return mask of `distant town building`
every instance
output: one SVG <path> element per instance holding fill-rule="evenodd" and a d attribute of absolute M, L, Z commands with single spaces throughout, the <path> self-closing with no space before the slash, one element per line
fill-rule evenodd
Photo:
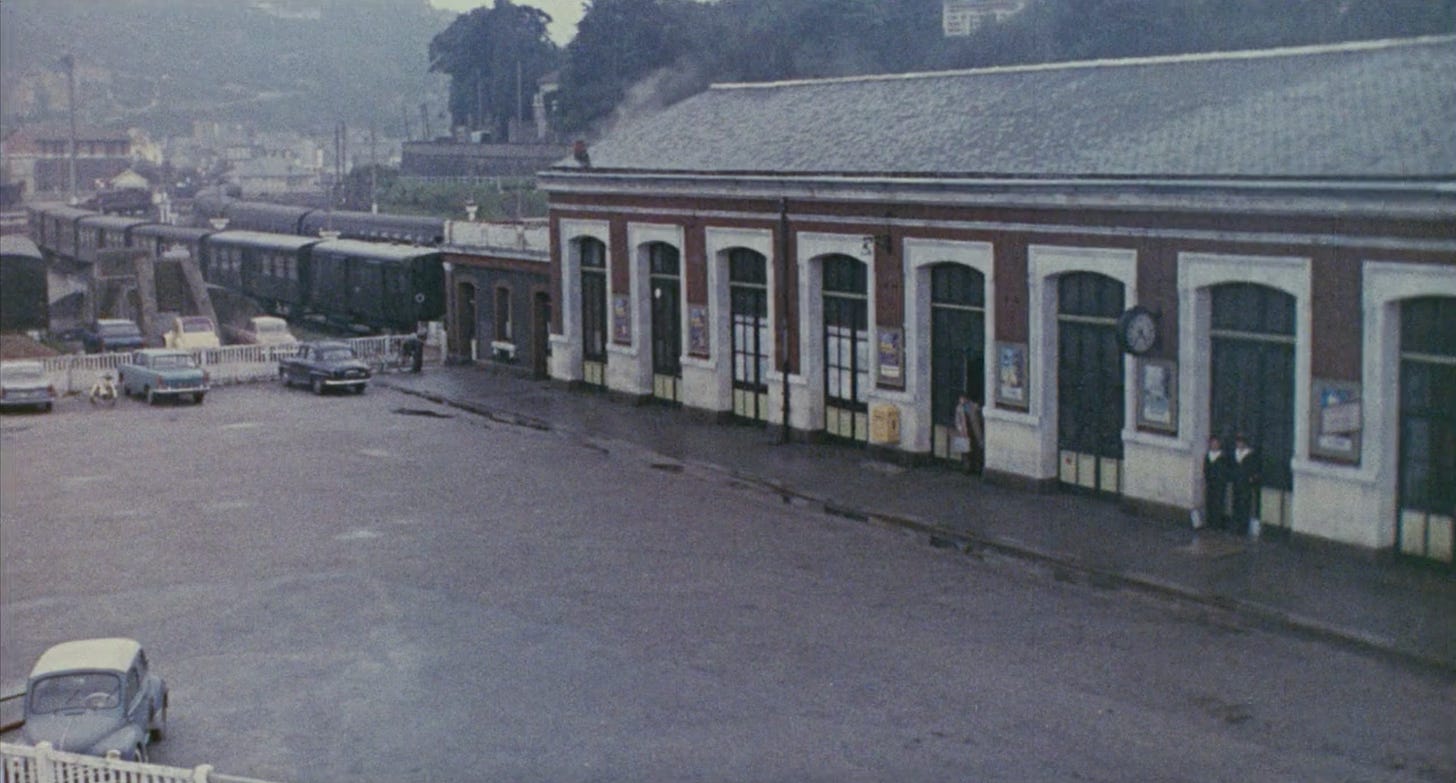
<path fill-rule="evenodd" d="M 0 155 L 6 182 L 21 184 L 30 198 L 64 198 L 70 191 L 70 133 L 68 128 L 39 127 L 19 130 L 0 141 Z M 129 168 L 133 161 L 133 142 L 129 132 L 81 128 L 76 133 L 76 188 L 81 195 L 97 191 L 99 183 L 106 183 Z"/>
<path fill-rule="evenodd" d="M 943 29 L 945 37 L 957 37 L 968 36 L 987 21 L 1002 21 L 1020 12 L 1027 5 L 1027 0 L 943 0 Z"/>

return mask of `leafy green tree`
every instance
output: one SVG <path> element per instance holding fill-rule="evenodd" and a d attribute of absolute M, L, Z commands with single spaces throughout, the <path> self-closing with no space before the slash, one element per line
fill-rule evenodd
<path fill-rule="evenodd" d="M 510 119 L 528 115 L 535 86 L 541 77 L 556 67 L 560 53 L 546 31 L 552 17 L 533 7 L 516 5 L 507 0 L 496 0 L 492 8 L 481 7 L 461 15 L 430 42 L 430 71 L 444 73 L 450 76 L 449 108 L 454 125 L 488 130 L 495 139 L 506 140 Z"/>

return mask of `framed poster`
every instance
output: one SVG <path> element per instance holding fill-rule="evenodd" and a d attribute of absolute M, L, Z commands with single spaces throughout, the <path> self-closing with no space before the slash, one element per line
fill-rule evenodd
<path fill-rule="evenodd" d="M 694 356 L 705 357 L 710 356 L 710 340 L 708 324 L 708 309 L 706 305 L 696 305 L 690 304 L 688 308 L 689 354 Z"/>
<path fill-rule="evenodd" d="M 1361 390 L 1359 382 L 1327 380 L 1315 378 L 1312 385 L 1313 396 L 1310 455 L 1330 460 L 1354 463 L 1359 463 L 1363 425 Z"/>
<path fill-rule="evenodd" d="M 880 386 L 903 387 L 904 383 L 903 361 L 904 355 L 903 328 L 878 327 L 877 332 L 878 372 L 878 381 Z"/>
<path fill-rule="evenodd" d="M 631 323 L 630 300 L 626 294 L 618 294 L 613 296 L 612 303 L 612 315 L 613 341 L 619 344 L 631 344 Z"/>
<path fill-rule="evenodd" d="M 996 342 L 996 372 L 995 399 L 998 405 L 1026 410 L 1029 404 L 1029 397 L 1027 379 L 1027 347 L 1025 343 Z"/>
<path fill-rule="evenodd" d="M 1140 428 L 1171 432 L 1177 432 L 1177 366 L 1173 360 L 1143 359 L 1137 363 L 1137 376 L 1138 388 L 1137 423 Z"/>

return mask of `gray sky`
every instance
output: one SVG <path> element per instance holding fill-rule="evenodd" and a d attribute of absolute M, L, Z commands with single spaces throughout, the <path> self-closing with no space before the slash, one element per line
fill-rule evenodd
<path fill-rule="evenodd" d="M 514 4 L 539 8 L 552 16 L 553 21 L 549 29 L 552 39 L 558 44 L 564 46 L 575 34 L 577 25 L 583 14 L 583 4 L 586 0 L 514 0 Z M 492 0 L 429 0 L 434 7 L 459 12 L 465 12 L 477 7 L 493 5 Z"/>

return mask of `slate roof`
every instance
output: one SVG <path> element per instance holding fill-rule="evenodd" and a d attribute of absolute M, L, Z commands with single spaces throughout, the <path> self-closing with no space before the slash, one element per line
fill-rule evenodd
<path fill-rule="evenodd" d="M 1449 177 L 1456 173 L 1456 35 L 1426 38 L 1262 51 L 984 69 L 971 71 L 743 85 L 717 85 L 655 115 L 621 123 L 589 150 L 593 169 L 663 172 L 1051 177 L 1070 176 L 1369 178 Z M 557 171 L 580 168 L 570 158 L 555 165 Z"/>

